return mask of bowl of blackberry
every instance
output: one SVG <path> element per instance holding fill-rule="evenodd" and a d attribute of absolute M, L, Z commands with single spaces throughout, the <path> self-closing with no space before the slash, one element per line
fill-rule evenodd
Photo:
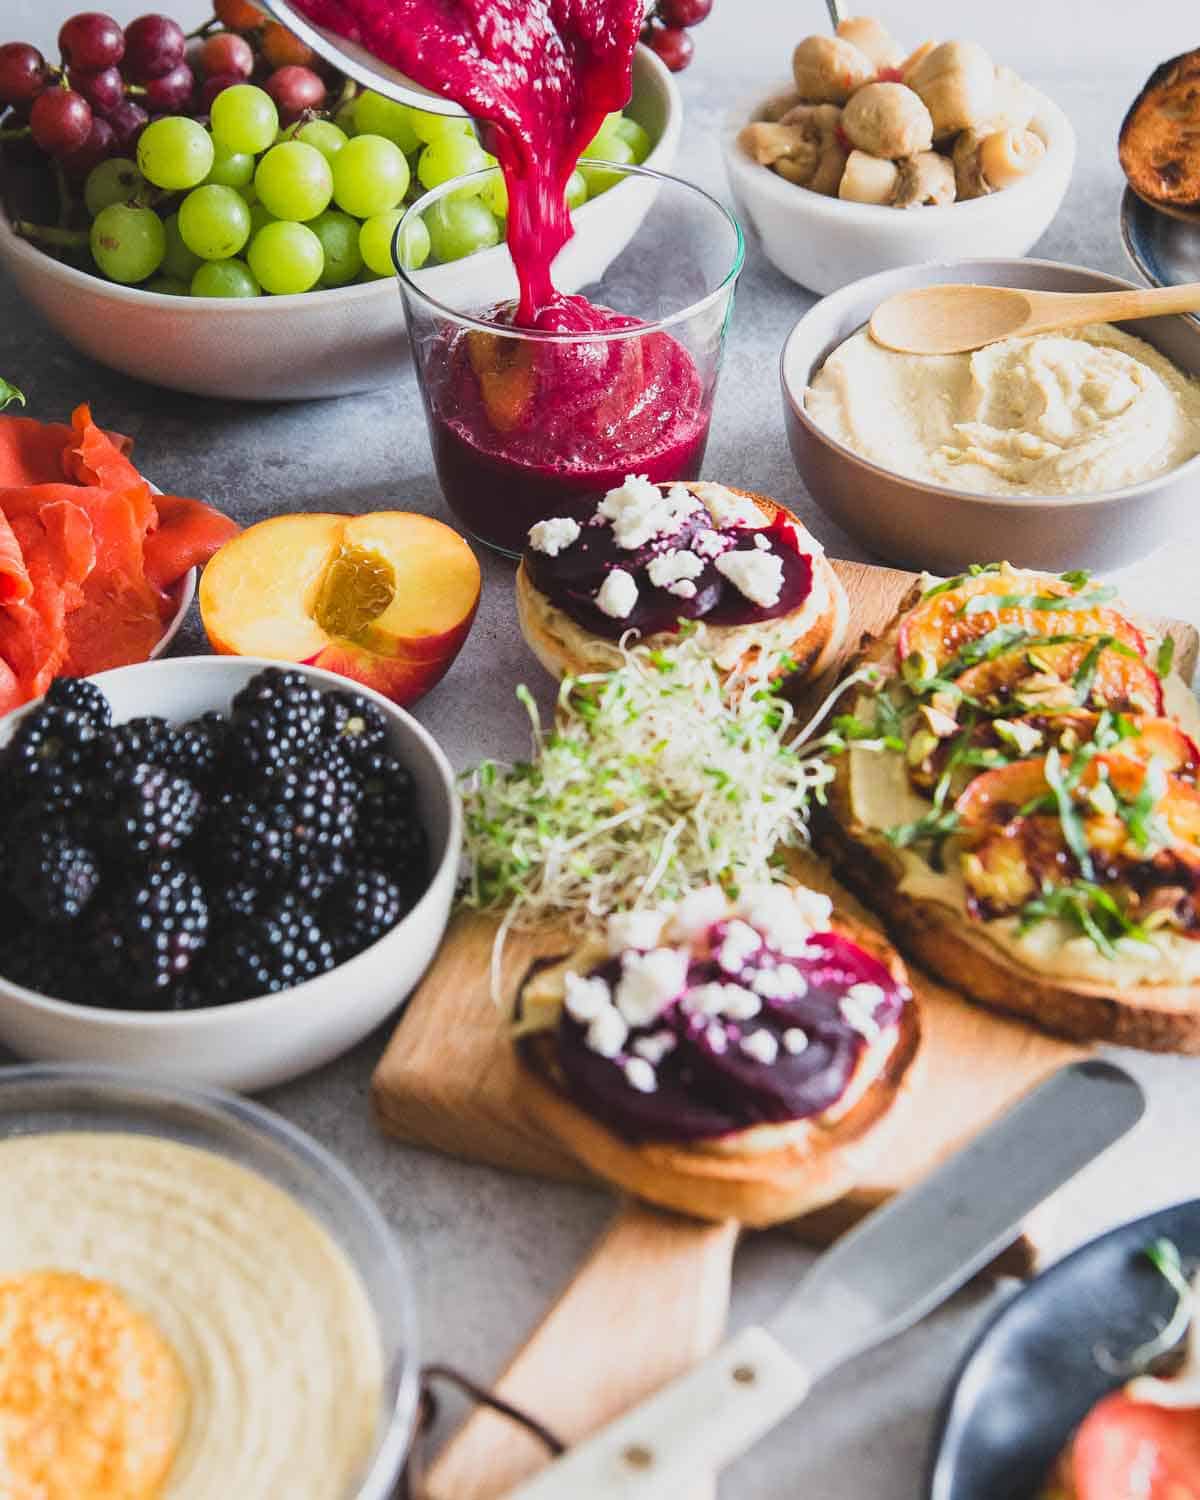
<path fill-rule="evenodd" d="M 0 720 L 0 1041 L 28 1058 L 115 1063 L 237 1089 L 265 1088 L 318 1066 L 343 1052 L 390 1015 L 411 991 L 442 940 L 457 876 L 462 827 L 450 767 L 435 741 L 413 718 L 378 694 L 328 672 L 243 658 L 199 657 L 149 662 L 80 679 L 58 678 L 45 697 Z"/>

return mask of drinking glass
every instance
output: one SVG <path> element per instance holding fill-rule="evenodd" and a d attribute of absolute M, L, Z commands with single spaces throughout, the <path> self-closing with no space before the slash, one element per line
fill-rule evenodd
<path fill-rule="evenodd" d="M 515 327 L 503 316 L 516 300 L 517 278 L 506 244 L 460 259 L 406 270 L 400 253 L 422 221 L 456 195 L 476 193 L 496 179 L 495 169 L 441 184 L 413 203 L 396 229 L 393 251 L 439 482 L 452 515 L 479 541 L 509 555 L 520 555 L 532 524 L 557 515 L 587 519 L 599 497 L 634 473 L 658 482 L 699 478 L 720 366 L 745 244 L 737 221 L 707 192 L 679 179 L 634 165 L 594 164 L 611 174 L 612 187 L 582 205 L 573 216 L 575 234 L 554 262 L 555 285 L 630 318 L 634 326 L 584 333 L 541 332 Z"/>

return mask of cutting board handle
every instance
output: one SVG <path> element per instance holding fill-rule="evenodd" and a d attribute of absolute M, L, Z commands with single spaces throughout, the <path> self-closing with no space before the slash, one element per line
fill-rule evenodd
<path fill-rule="evenodd" d="M 630 1203 L 624 1207 L 557 1302 L 505 1370 L 495 1389 L 505 1400 L 530 1413 L 569 1445 L 578 1443 L 687 1370 L 718 1346 L 728 1315 L 731 1267 L 738 1226 L 734 1223 L 706 1224 Z M 426 1474 L 422 1495 L 430 1500 L 497 1500 L 545 1466 L 550 1456 L 534 1437 L 493 1412 L 482 1410 L 469 1417 Z M 712 1481 L 679 1496 L 677 1500 L 710 1500 Z"/>

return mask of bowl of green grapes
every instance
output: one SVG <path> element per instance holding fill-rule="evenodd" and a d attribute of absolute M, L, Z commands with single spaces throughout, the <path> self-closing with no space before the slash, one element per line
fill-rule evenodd
<path fill-rule="evenodd" d="M 471 121 L 400 105 L 332 73 L 275 22 L 212 30 L 186 53 L 184 35 L 135 33 L 151 16 L 126 28 L 120 69 L 108 66 L 117 100 L 104 96 L 104 39 L 91 12 L 63 24 L 60 65 L 21 43 L 0 46 L 0 258 L 23 295 L 65 339 L 98 362 L 152 384 L 224 399 L 278 401 L 336 396 L 381 386 L 400 374 L 410 359 L 392 258 L 392 238 L 407 206 L 428 189 L 474 172 L 475 189 L 454 196 L 433 222 L 417 222 L 400 251 L 407 265 L 461 283 L 478 278 L 482 306 L 504 256 L 506 202 L 503 182 Z M 601 163 L 669 168 L 678 145 L 683 107 L 671 76 L 652 51 L 639 46 L 630 105 L 606 119 L 566 190 L 578 239 L 587 241 L 592 264 L 614 259 L 634 236 L 650 204 L 634 183 L 621 181 Z M 221 0 L 217 9 L 234 17 L 241 0 Z"/>

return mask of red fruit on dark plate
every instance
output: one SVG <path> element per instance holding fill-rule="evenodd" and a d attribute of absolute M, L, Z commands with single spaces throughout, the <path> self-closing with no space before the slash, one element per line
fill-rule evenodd
<path fill-rule="evenodd" d="M 181 27 L 172 18 L 158 14 L 148 14 L 133 20 L 125 30 L 125 45 L 124 70 L 127 76 L 140 83 L 165 75 L 185 60 L 186 37 Z"/>
<path fill-rule="evenodd" d="M 81 181 L 86 178 L 93 168 L 114 153 L 116 148 L 115 134 L 109 121 L 99 116 L 94 116 L 88 138 L 82 146 L 62 159 L 61 164 L 68 178 L 74 181 Z"/>
<path fill-rule="evenodd" d="M 0 46 L 0 104 L 18 104 L 30 101 L 45 87 L 48 71 L 45 59 L 35 47 L 23 42 L 10 42 Z"/>
<path fill-rule="evenodd" d="M 307 109 L 318 109 L 323 105 L 327 92 L 325 83 L 312 69 L 300 66 L 286 66 L 276 70 L 266 81 L 265 88 L 275 102 L 285 120 L 289 123 Z"/>
<path fill-rule="evenodd" d="M 215 0 L 214 9 L 217 18 L 229 29 L 237 31 L 247 31 L 263 26 L 267 19 L 261 10 L 247 0 Z"/>
<path fill-rule="evenodd" d="M 712 8 L 712 0 L 659 0 L 658 11 L 664 25 L 670 28 L 685 28 L 698 25 L 708 17 Z"/>
<path fill-rule="evenodd" d="M 116 141 L 117 150 L 130 155 L 149 119 L 147 112 L 127 97 L 108 115 L 108 122 L 112 127 Z"/>
<path fill-rule="evenodd" d="M 654 25 L 643 35 L 646 43 L 672 72 L 682 71 L 692 60 L 694 45 L 687 31 L 678 27 L 666 27 Z"/>
<path fill-rule="evenodd" d="M 201 115 L 207 115 L 216 96 L 225 89 L 245 81 L 239 74 L 220 74 L 206 79 L 200 87 L 196 102 L 197 112 Z"/>
<path fill-rule="evenodd" d="M 35 98 L 30 114 L 30 128 L 34 143 L 51 156 L 63 157 L 83 146 L 89 135 L 93 121 L 93 111 L 82 95 L 73 90 L 54 87 L 45 90 Z"/>
<path fill-rule="evenodd" d="M 185 112 L 193 96 L 195 85 L 194 75 L 186 63 L 182 61 L 167 73 L 146 82 L 141 103 L 152 115 L 181 113 Z"/>
<path fill-rule="evenodd" d="M 1195 1408 L 1164 1408 L 1136 1402 L 1123 1392 L 1117 1392 L 1102 1400 L 1083 1421 L 1074 1440 L 1072 1466 L 1078 1500 L 1116 1500 L 1120 1497 L 1137 1495 L 1140 1500 L 1192 1500 L 1200 1495 L 1200 1411 Z"/>
<path fill-rule="evenodd" d="M 253 72 L 255 59 L 253 50 L 245 38 L 235 32 L 227 31 L 218 33 L 206 39 L 200 53 L 200 66 L 206 76 L 232 74 L 247 80 Z"/>
<path fill-rule="evenodd" d="M 96 112 L 106 116 L 125 98 L 125 83 L 119 69 L 114 65 L 92 71 L 71 67 L 68 77 L 72 88 L 82 95 Z"/>
<path fill-rule="evenodd" d="M 83 12 L 70 17 L 59 30 L 58 41 L 63 60 L 69 67 L 95 71 L 120 63 L 125 51 L 125 36 L 118 22 L 107 14 L 95 12 Z"/>

